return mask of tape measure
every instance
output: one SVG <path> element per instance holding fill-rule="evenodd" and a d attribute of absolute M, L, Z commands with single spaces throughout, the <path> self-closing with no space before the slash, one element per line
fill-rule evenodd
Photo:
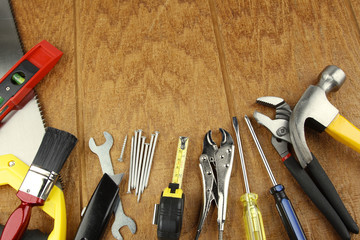
<path fill-rule="evenodd" d="M 179 139 L 174 170 L 173 175 L 172 181 L 169 185 L 162 193 L 160 200 L 160 204 L 155 204 L 155 208 L 154 212 L 153 223 L 158 225 L 157 232 L 158 239 L 165 240 L 170 240 L 179 239 L 181 231 L 183 214 L 184 206 L 185 196 L 181 188 L 182 181 L 185 164 L 188 145 L 188 137 L 179 137 Z"/>
<path fill-rule="evenodd" d="M 172 183 L 175 183 L 179 184 L 179 188 L 181 188 L 183 176 L 184 169 L 185 167 L 186 157 L 188 145 L 188 137 L 179 137 L 179 139 L 176 157 L 175 165 L 173 173 Z"/>

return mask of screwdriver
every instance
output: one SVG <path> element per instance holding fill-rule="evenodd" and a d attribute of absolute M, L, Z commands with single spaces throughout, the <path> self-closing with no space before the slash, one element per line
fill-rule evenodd
<path fill-rule="evenodd" d="M 233 125 L 236 135 L 239 152 L 241 163 L 246 193 L 241 196 L 241 200 L 244 206 L 243 215 L 245 225 L 246 236 L 248 240 L 264 240 L 266 239 L 264 227 L 261 213 L 258 208 L 257 203 L 258 195 L 250 192 L 249 185 L 247 177 L 246 168 L 242 149 L 240 136 L 238 122 L 236 117 L 233 117 Z"/>
<path fill-rule="evenodd" d="M 274 186 L 270 188 L 270 192 L 273 196 L 275 200 L 277 210 L 290 239 L 293 240 L 306 239 L 304 232 L 296 214 L 291 203 L 289 199 L 285 193 L 285 189 L 283 185 L 277 183 L 266 158 L 252 126 L 249 118 L 245 114 L 245 120 L 253 138 L 270 178 Z"/>
<path fill-rule="evenodd" d="M 155 204 L 154 214 L 153 219 L 153 223 L 158 225 L 157 231 L 157 235 L 158 239 L 163 240 L 174 240 L 179 239 L 181 231 L 185 196 L 181 188 L 183 175 L 185 164 L 188 145 L 188 137 L 179 137 L 178 145 L 175 164 L 172 181 L 169 185 L 162 193 L 159 204 Z"/>

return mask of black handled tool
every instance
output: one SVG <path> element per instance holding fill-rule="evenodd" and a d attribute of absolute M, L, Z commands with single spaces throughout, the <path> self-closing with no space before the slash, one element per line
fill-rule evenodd
<path fill-rule="evenodd" d="M 119 203 L 119 189 L 118 185 L 119 185 L 122 178 L 121 177 L 119 182 L 115 182 L 109 175 L 105 173 L 99 183 L 91 198 L 84 214 L 76 235 L 74 240 L 98 240 L 103 236 L 104 232 L 112 214 L 116 208 L 116 204 Z"/>

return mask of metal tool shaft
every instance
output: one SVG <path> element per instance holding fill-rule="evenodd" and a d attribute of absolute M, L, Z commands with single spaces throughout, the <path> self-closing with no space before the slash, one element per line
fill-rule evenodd
<path fill-rule="evenodd" d="M 138 134 L 138 130 L 135 130 L 134 133 L 134 142 L 133 153 L 132 158 L 133 156 L 132 174 L 131 189 L 135 189 L 135 177 L 136 161 L 137 146 Z"/>
<path fill-rule="evenodd" d="M 141 170 L 141 174 L 140 178 L 138 194 L 137 202 L 141 201 L 140 200 L 140 197 L 142 192 L 144 179 L 145 171 L 146 166 L 145 166 L 148 153 L 148 151 L 149 143 L 145 143 L 144 156 L 142 162 L 143 160 L 143 166 Z"/>
<path fill-rule="evenodd" d="M 139 184 L 141 176 L 140 177 L 141 169 L 143 168 L 142 164 L 143 166 L 143 155 L 145 143 L 146 138 L 147 137 L 143 136 L 141 138 L 141 148 L 139 157 L 138 162 L 139 160 L 138 164 L 137 175 L 136 180 L 137 178 L 135 190 L 135 195 L 137 195 L 139 191 Z"/>
<path fill-rule="evenodd" d="M 237 142 L 238 148 L 239 153 L 241 162 L 242 170 L 244 181 L 246 192 L 246 193 L 250 193 L 249 185 L 247 175 L 245 163 L 242 147 L 240 136 L 239 127 L 238 122 L 236 117 L 233 117 L 233 125 L 236 135 Z"/>
<path fill-rule="evenodd" d="M 245 117 L 244 117 L 248 127 L 255 142 L 257 148 L 259 152 L 265 166 L 269 176 L 274 186 L 278 185 L 277 184 L 267 160 L 265 155 L 262 149 L 255 132 L 251 124 L 250 120 L 246 114 Z"/>
<path fill-rule="evenodd" d="M 132 136 L 131 139 L 131 151 L 130 156 L 129 173 L 128 189 L 127 193 L 131 193 L 132 176 L 133 162 L 133 152 L 134 148 L 133 150 L 134 144 L 134 136 Z"/>
<path fill-rule="evenodd" d="M 158 131 L 155 131 L 155 135 L 153 145 L 151 151 L 149 167 L 147 170 L 147 173 L 145 181 L 145 188 L 147 187 L 149 179 L 151 169 L 154 155 L 155 150 L 156 146 L 159 133 Z"/>

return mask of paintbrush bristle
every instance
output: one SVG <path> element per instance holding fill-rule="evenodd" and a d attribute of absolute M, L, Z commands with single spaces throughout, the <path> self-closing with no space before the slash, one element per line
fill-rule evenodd
<path fill-rule="evenodd" d="M 77 138 L 68 132 L 49 127 L 48 127 L 44 136 L 42 140 L 41 144 L 32 164 L 46 170 L 50 172 L 53 171 L 59 173 L 63 166 L 66 160 L 75 146 L 77 141 Z"/>

